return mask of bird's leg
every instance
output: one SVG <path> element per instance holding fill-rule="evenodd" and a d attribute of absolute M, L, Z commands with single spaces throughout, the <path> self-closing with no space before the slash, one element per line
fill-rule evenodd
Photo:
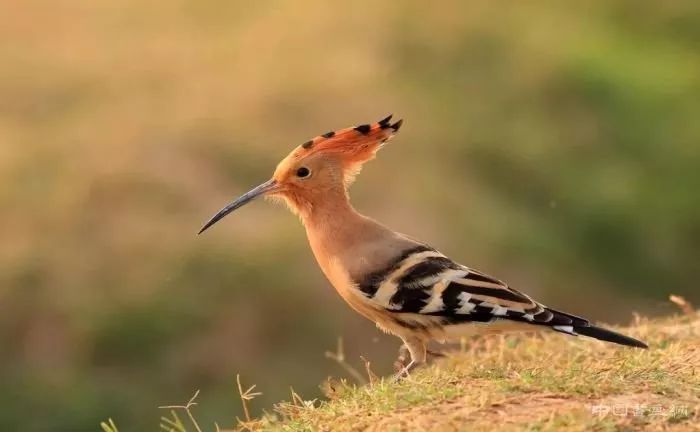
<path fill-rule="evenodd" d="M 425 344 L 421 339 L 413 337 L 409 337 L 407 338 L 402 338 L 404 342 L 402 349 L 400 349 L 400 355 L 399 360 L 403 363 L 403 359 L 401 359 L 401 354 L 404 347 L 410 354 L 412 360 L 395 375 L 395 380 L 398 381 L 404 377 L 409 376 L 410 371 L 414 369 L 415 367 L 425 363 L 427 358 L 427 353 Z"/>
<path fill-rule="evenodd" d="M 408 363 L 409 355 L 410 355 L 408 347 L 404 343 L 399 347 L 398 356 L 394 363 L 394 369 L 397 373 L 405 368 Z M 446 354 L 440 351 L 426 349 L 427 357 L 429 361 L 432 358 L 442 358 L 446 357 Z"/>
<path fill-rule="evenodd" d="M 407 358 L 407 354 L 408 352 L 407 348 L 403 343 L 399 348 L 397 357 L 393 364 L 394 371 L 397 372 L 401 370 L 405 367 Z"/>
<path fill-rule="evenodd" d="M 402 344 L 399 348 L 398 352 L 398 356 L 394 363 L 394 369 L 397 373 L 405 368 L 408 362 L 407 361 L 410 355 L 408 348 L 406 344 Z"/>

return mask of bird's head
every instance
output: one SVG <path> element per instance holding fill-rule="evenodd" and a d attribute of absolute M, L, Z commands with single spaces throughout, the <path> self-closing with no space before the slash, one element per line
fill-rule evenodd
<path fill-rule="evenodd" d="M 352 182 L 364 163 L 374 158 L 377 151 L 399 130 L 403 120 L 391 123 L 391 115 L 376 123 L 357 126 L 326 133 L 304 143 L 296 148 L 279 163 L 271 179 L 245 193 L 222 209 L 207 222 L 200 231 L 201 233 L 230 213 L 261 196 L 280 197 L 286 201 L 292 210 L 303 215 L 310 212 L 315 202 L 336 194 L 344 194 L 346 189 Z"/>

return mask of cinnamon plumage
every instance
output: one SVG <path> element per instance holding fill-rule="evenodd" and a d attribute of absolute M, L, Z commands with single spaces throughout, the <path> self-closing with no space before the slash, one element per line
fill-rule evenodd
<path fill-rule="evenodd" d="M 630 337 L 593 325 L 586 319 L 547 307 L 498 279 L 454 261 L 428 245 L 391 230 L 378 222 L 357 212 L 350 203 L 347 191 L 364 163 L 374 158 L 377 151 L 397 133 L 402 124 L 402 120 L 392 123 L 390 116 L 374 124 L 365 124 L 323 134 L 300 145 L 279 163 L 271 179 L 246 193 L 225 207 L 205 224 L 200 234 L 225 216 L 260 196 L 282 197 L 303 223 L 314 255 L 323 272 L 342 298 L 357 312 L 376 323 L 379 328 L 400 338 L 412 357 L 402 374 L 427 360 L 427 343 L 432 340 L 443 342 L 475 334 L 520 330 L 547 329 L 573 336 L 582 335 L 627 346 L 646 348 L 646 344 Z"/>

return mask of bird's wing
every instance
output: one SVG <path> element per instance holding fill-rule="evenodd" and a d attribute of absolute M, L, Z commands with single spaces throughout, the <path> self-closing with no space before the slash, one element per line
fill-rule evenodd
<path fill-rule="evenodd" d="M 477 322 L 483 323 L 501 319 L 551 327 L 557 331 L 574 334 L 574 327 L 590 325 L 585 319 L 553 310 L 535 301 L 528 296 L 510 287 L 506 283 L 480 272 L 457 263 L 430 247 L 421 245 L 403 252 L 385 268 L 366 276 L 358 285 L 365 298 L 377 307 L 401 317 L 413 314 L 424 316 L 440 317 L 443 325 Z"/>

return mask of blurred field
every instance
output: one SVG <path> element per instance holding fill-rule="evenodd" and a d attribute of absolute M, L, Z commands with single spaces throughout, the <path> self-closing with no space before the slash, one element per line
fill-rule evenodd
<path fill-rule="evenodd" d="M 237 372 L 265 393 L 252 404 L 256 411 L 286 397 L 290 385 L 308 399 L 320 394 L 318 382 L 344 372 L 322 355 L 343 335 L 350 357 L 367 356 L 379 373 L 387 373 L 399 343 L 347 309 L 318 271 L 298 221 L 280 207 L 262 203 L 251 205 L 200 238 L 195 235 L 202 222 L 231 198 L 268 178 L 276 162 L 297 144 L 328 130 L 379 119 L 391 112 L 406 120 L 400 135 L 364 171 L 351 192 L 357 208 L 406 233 L 425 240 L 462 262 L 495 274 L 553 306 L 612 323 L 630 322 L 632 310 L 656 316 L 670 312 L 666 299 L 671 291 L 700 303 L 697 281 L 700 274 L 700 5 L 697 1 L 652 2 L 598 0 L 579 4 L 556 2 L 445 2 L 434 8 L 418 1 L 333 3 L 318 1 L 217 2 L 211 1 L 29 1 L 5 3 L 0 14 L 0 346 L 0 430 L 47 431 L 94 430 L 101 420 L 112 416 L 131 430 L 155 429 L 153 408 L 202 390 L 202 419 L 224 423 L 239 411 L 232 403 Z"/>

